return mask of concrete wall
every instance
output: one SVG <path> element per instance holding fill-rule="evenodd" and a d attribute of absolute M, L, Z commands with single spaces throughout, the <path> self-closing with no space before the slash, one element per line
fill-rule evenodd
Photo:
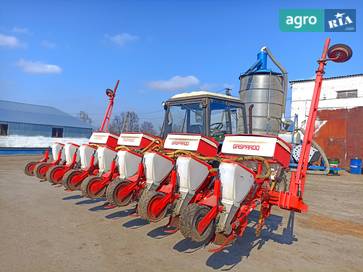
<path fill-rule="evenodd" d="M 0 136 L 0 148 L 3 147 L 34 148 L 44 148 L 49 147 L 52 143 L 56 142 L 65 143 L 70 142 L 75 143 L 81 145 L 79 144 L 87 143 L 89 139 L 90 138 L 55 138 L 39 136 L 20 136 L 17 135 L 13 136 Z"/>
<path fill-rule="evenodd" d="M 363 121 L 363 107 L 356 107 L 352 109 L 319 110 L 318 115 L 319 120 L 324 121 L 324 123 L 316 133 L 315 138 L 318 144 L 322 147 L 329 159 L 339 159 L 341 167 L 349 168 L 350 160 L 356 157 L 363 159 Z"/>
<path fill-rule="evenodd" d="M 326 109 L 349 109 L 360 106 L 363 106 L 363 75 L 339 78 L 327 79 L 323 81 L 323 82 L 319 105 L 319 110 Z M 294 82 L 291 83 L 292 98 L 291 107 L 291 117 L 298 113 L 299 119 L 299 126 L 306 119 L 309 113 L 310 105 L 314 87 L 314 80 L 310 81 Z M 354 90 L 358 90 L 358 98 L 345 98 L 337 99 L 337 91 Z"/>

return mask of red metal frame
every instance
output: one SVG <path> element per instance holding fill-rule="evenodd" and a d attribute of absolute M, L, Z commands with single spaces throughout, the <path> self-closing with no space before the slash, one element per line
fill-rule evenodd
<path fill-rule="evenodd" d="M 57 159 L 52 161 L 52 162 L 47 163 L 42 169 L 42 173 L 45 177 L 47 171 L 48 171 L 50 167 L 57 165 L 59 165 L 65 162 L 62 162 L 61 157 L 62 159 L 62 154 L 64 146 L 63 143 L 61 147 L 61 148 L 58 153 Z M 37 163 L 37 165 L 41 163 L 43 163 L 44 162 L 41 162 Z M 48 152 L 48 156 L 49 158 L 49 154 Z"/>
<path fill-rule="evenodd" d="M 165 195 L 161 198 L 154 199 L 152 206 L 149 211 L 152 213 L 151 217 L 156 218 L 166 209 L 168 205 L 172 205 L 175 201 L 179 199 L 181 195 L 177 190 L 177 172 L 175 168 L 174 168 L 169 175 L 170 179 L 167 177 L 162 183 L 156 191 L 164 194 Z M 212 166 L 192 155 L 189 156 L 198 161 L 199 161 L 208 166 L 210 172 L 206 178 L 200 186 L 196 191 L 193 197 L 190 201 L 189 204 L 198 202 L 206 197 L 210 193 L 207 189 L 208 185 L 212 182 L 217 174 L 215 171 L 212 171 Z M 178 224 L 175 224 L 178 216 L 170 215 L 169 221 L 166 227 L 173 227 L 176 229 L 166 232 L 173 233 L 178 230 Z M 183 155 L 179 156 L 182 157 Z"/>
<path fill-rule="evenodd" d="M 78 147 L 73 155 L 71 163 L 60 166 L 56 173 L 54 173 L 54 179 L 53 177 L 51 182 L 58 184 L 62 183 L 62 179 L 65 174 L 69 171 L 73 169 L 77 166 L 77 154 L 79 147 L 78 145 L 72 144 Z M 49 169 L 46 171 L 50 171 L 50 167 Z"/>
<path fill-rule="evenodd" d="M 97 175 L 98 173 L 98 168 L 94 165 L 96 149 L 95 151 L 92 155 L 90 161 L 90 166 L 86 169 L 80 169 L 79 174 L 73 176 L 70 182 L 76 187 L 82 183 L 87 177 L 93 175 Z M 70 191 L 72 191 L 71 189 Z"/>
<path fill-rule="evenodd" d="M 26 164 L 25 168 L 27 168 L 29 174 L 32 176 L 34 175 L 34 169 L 37 164 L 41 163 L 48 162 L 49 158 L 49 146 L 45 151 L 42 158 L 41 159 L 37 161 L 29 162 Z"/>
<path fill-rule="evenodd" d="M 92 183 L 91 184 L 90 188 L 89 186 L 89 191 L 96 195 L 100 192 L 107 186 L 111 183 L 113 179 L 117 178 L 119 175 L 116 165 L 116 160 L 117 156 L 115 156 L 115 157 L 112 161 L 109 171 L 103 174 L 102 175 L 100 180 Z M 86 195 L 86 197 L 90 197 L 88 196 Z"/>
<path fill-rule="evenodd" d="M 299 212 L 307 212 L 308 206 L 303 202 L 303 198 L 305 183 L 310 151 L 314 132 L 314 128 L 317 115 L 318 107 L 322 85 L 325 65 L 327 64 L 327 55 L 329 48 L 330 38 L 327 38 L 325 42 L 323 52 L 321 57 L 318 61 L 319 65 L 316 74 L 314 90 L 307 122 L 298 166 L 296 172 L 291 172 L 290 187 L 288 192 L 281 192 L 271 191 L 270 194 L 271 199 L 270 204 L 279 206 L 280 208 L 292 210 Z"/>
<path fill-rule="evenodd" d="M 118 199 L 124 200 L 132 194 L 132 201 L 134 201 L 138 199 L 140 195 L 140 193 L 146 186 L 146 180 L 143 163 L 140 163 L 138 169 L 137 173 L 133 176 L 126 180 L 130 183 L 117 192 L 117 195 Z"/>

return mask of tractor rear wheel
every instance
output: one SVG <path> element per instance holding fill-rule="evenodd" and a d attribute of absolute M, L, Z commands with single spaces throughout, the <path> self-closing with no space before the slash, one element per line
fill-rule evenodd
<path fill-rule="evenodd" d="M 128 192 L 130 193 L 125 192 L 124 188 L 130 184 L 130 181 L 123 179 L 117 179 L 109 184 L 106 191 L 106 197 L 108 202 L 117 206 L 126 206 L 130 204 L 132 200 L 134 192 Z"/>
<path fill-rule="evenodd" d="M 80 190 L 83 179 L 78 178 L 82 173 L 82 171 L 80 170 L 73 169 L 69 171 L 63 176 L 63 178 L 62 182 L 65 188 L 72 191 L 79 190 Z"/>
<path fill-rule="evenodd" d="M 84 196 L 92 199 L 102 197 L 105 195 L 106 189 L 107 187 L 101 184 L 103 182 L 103 178 L 99 176 L 91 176 L 89 177 L 88 177 L 82 182 L 81 187 L 82 195 Z"/>
<path fill-rule="evenodd" d="M 46 173 L 49 168 L 49 163 L 43 162 L 45 163 L 39 163 L 35 166 L 34 171 L 35 174 L 39 179 L 44 180 L 46 177 Z"/>
<path fill-rule="evenodd" d="M 191 204 L 190 207 L 189 215 L 191 218 L 187 220 L 191 220 L 191 226 L 190 237 L 193 241 L 201 243 L 206 244 L 211 241 L 215 233 L 215 224 L 214 220 L 210 222 L 210 223 L 202 234 L 198 232 L 197 228 L 199 223 L 202 219 L 210 210 L 210 208 L 206 206 L 202 206 L 197 204 Z"/>
<path fill-rule="evenodd" d="M 166 194 L 152 190 L 148 191 L 145 191 L 140 198 L 138 204 L 137 210 L 140 217 L 147 220 L 151 222 L 157 222 L 164 218 L 165 217 L 169 207 L 167 204 L 159 214 L 154 214 L 153 210 L 156 205 L 158 205 L 159 201 L 166 196 L 164 195 Z"/>
<path fill-rule="evenodd" d="M 64 166 L 59 165 L 55 165 L 55 166 L 50 167 L 48 171 L 46 173 L 46 179 L 52 184 L 57 184 L 61 183 L 64 173 Z"/>
<path fill-rule="evenodd" d="M 36 165 L 39 162 L 33 161 L 32 162 L 28 162 L 25 166 L 24 171 L 25 174 L 29 176 L 34 176 L 34 169 Z"/>

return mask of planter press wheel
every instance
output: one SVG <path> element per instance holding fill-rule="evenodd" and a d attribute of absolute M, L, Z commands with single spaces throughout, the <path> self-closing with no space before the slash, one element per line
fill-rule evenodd
<path fill-rule="evenodd" d="M 49 163 L 43 162 L 45 163 L 39 163 L 35 166 L 34 170 L 34 174 L 40 179 L 42 180 L 45 179 L 47 170 L 49 169 Z"/>
<path fill-rule="evenodd" d="M 185 238 L 190 238 L 191 236 L 191 230 L 193 222 L 193 215 L 192 217 L 194 206 L 196 204 L 190 204 L 181 210 L 179 220 L 179 229 L 182 234 Z"/>
<path fill-rule="evenodd" d="M 63 176 L 63 178 L 62 182 L 65 188 L 72 191 L 79 190 L 80 190 L 83 179 L 80 179 L 79 177 L 82 173 L 82 171 L 81 170 L 77 170 L 73 169 L 69 171 Z"/>
<path fill-rule="evenodd" d="M 117 206 L 126 206 L 130 204 L 132 200 L 134 192 L 128 192 L 130 193 L 125 192 L 124 188 L 130 184 L 130 181 L 122 179 L 117 179 L 109 184 L 106 191 L 106 197 L 108 202 Z"/>
<path fill-rule="evenodd" d="M 30 162 L 29 162 L 25 165 L 24 169 L 24 173 L 29 176 L 34 176 L 34 171 L 35 167 L 38 162 L 34 161 Z"/>
<path fill-rule="evenodd" d="M 60 165 L 57 165 L 50 167 L 48 171 L 46 173 L 46 179 L 52 184 L 59 184 L 63 181 L 62 180 L 64 173 L 64 166 Z"/>
<path fill-rule="evenodd" d="M 202 234 L 199 233 L 197 229 L 198 224 L 201 220 L 210 210 L 210 208 L 206 206 L 202 206 L 197 204 L 191 204 L 190 207 L 189 215 L 191 218 L 187 220 L 191 220 L 191 225 L 190 238 L 194 241 L 200 243 L 206 244 L 210 242 L 214 236 L 215 234 L 215 223 L 213 219 L 208 226 Z"/>
<path fill-rule="evenodd" d="M 165 217 L 168 210 L 169 205 L 166 205 L 162 211 L 157 215 L 154 214 L 153 211 L 158 203 L 163 197 L 164 199 L 165 194 L 163 193 L 152 190 L 148 191 L 145 191 L 141 196 L 138 203 L 137 210 L 140 217 L 151 222 L 157 222 L 159 221 Z"/>
<path fill-rule="evenodd" d="M 99 176 L 91 176 L 87 178 L 82 183 L 81 187 L 82 195 L 86 197 L 94 199 L 95 198 L 99 198 L 104 196 L 106 191 L 107 186 L 105 186 L 101 183 L 103 182 L 103 178 Z"/>

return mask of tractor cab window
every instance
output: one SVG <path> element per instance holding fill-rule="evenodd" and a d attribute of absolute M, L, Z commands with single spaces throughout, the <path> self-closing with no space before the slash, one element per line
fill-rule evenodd
<path fill-rule="evenodd" d="M 210 104 L 210 135 L 215 138 L 219 141 L 223 140 L 225 134 L 229 134 L 244 133 L 243 119 L 242 110 L 238 104 L 233 104 L 227 101 L 217 100 L 212 100 Z"/>
<path fill-rule="evenodd" d="M 186 104 L 175 105 L 171 105 L 167 113 L 165 124 L 165 129 L 166 133 L 187 133 L 204 134 L 204 109 L 201 103 L 189 103 L 191 104 L 184 103 Z"/>

